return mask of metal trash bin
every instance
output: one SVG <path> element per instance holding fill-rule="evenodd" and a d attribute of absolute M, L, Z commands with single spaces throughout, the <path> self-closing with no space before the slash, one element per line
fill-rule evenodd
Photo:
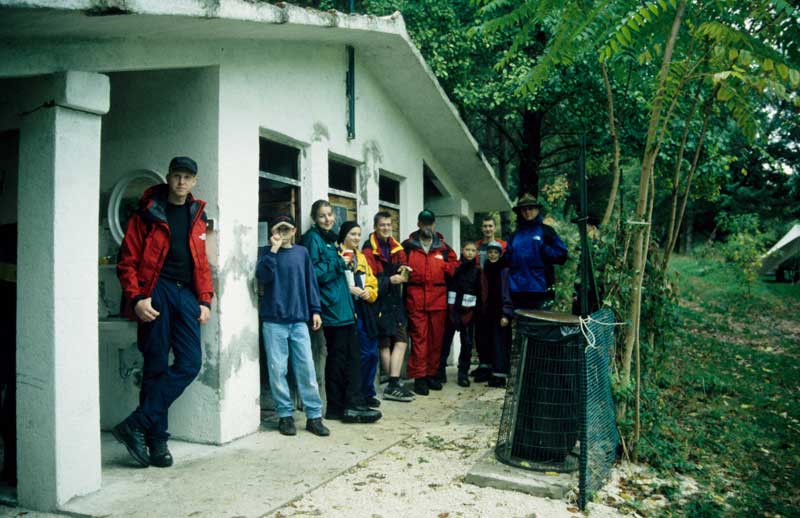
<path fill-rule="evenodd" d="M 513 343 L 510 374 L 495 451 L 496 457 L 503 463 L 534 470 L 562 472 L 576 471 L 579 466 L 579 451 L 578 444 L 581 410 L 580 394 L 584 339 L 580 329 L 580 319 L 576 315 L 546 311 L 518 310 L 516 314 L 516 335 Z"/>

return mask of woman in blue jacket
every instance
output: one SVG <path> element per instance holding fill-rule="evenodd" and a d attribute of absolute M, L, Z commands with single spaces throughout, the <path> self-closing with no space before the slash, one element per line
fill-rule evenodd
<path fill-rule="evenodd" d="M 517 215 L 517 228 L 508 241 L 506 256 L 509 262 L 509 287 L 514 309 L 542 309 L 550 305 L 553 299 L 552 292 L 554 281 L 554 265 L 563 265 L 567 259 L 567 248 L 552 227 L 543 223 L 540 211 L 542 207 L 532 195 L 524 193 L 514 208 Z"/>

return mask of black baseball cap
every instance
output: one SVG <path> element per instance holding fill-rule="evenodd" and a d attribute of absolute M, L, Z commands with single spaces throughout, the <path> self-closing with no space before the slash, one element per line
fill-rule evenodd
<path fill-rule="evenodd" d="M 286 225 L 291 226 L 293 229 L 295 226 L 295 222 L 293 217 L 287 214 L 280 214 L 273 217 L 270 221 L 270 225 L 272 229 L 279 227 L 277 226 Z"/>
<path fill-rule="evenodd" d="M 169 164 L 169 173 L 180 171 L 187 172 L 193 175 L 197 175 L 198 169 L 197 164 L 194 160 L 189 157 L 183 156 L 177 156 L 172 159 Z"/>
<path fill-rule="evenodd" d="M 436 222 L 436 216 L 431 210 L 425 209 L 418 214 L 418 222 L 425 224 L 431 224 Z"/>

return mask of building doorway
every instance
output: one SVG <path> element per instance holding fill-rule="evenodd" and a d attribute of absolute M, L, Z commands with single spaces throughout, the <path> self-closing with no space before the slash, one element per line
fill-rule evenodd
<path fill-rule="evenodd" d="M 17 290 L 16 275 L 17 253 L 17 190 L 18 180 L 19 134 L 17 130 L 0 132 L 0 433 L 2 464 L 2 473 L 0 473 L 0 501 L 15 501 L 17 473 L 16 456 L 16 347 L 17 307 L 16 294 Z"/>
<path fill-rule="evenodd" d="M 259 258 L 269 247 L 270 219 L 279 214 L 288 214 L 294 218 L 299 238 L 300 232 L 300 197 L 301 193 L 300 168 L 300 149 L 262 136 L 259 140 L 259 177 L 258 252 Z M 259 324 L 259 361 L 260 369 L 262 418 L 274 411 L 274 404 L 270 391 L 266 356 L 264 352 L 262 330 Z M 259 304 L 264 290 L 259 285 Z M 291 386 L 294 378 L 290 374 L 288 378 Z"/>

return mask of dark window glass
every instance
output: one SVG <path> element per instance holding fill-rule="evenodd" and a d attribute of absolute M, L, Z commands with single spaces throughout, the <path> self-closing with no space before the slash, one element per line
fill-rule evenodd
<path fill-rule="evenodd" d="M 429 168 L 427 164 L 423 163 L 424 185 L 424 199 L 427 200 L 433 198 L 441 197 L 443 195 L 434 182 L 435 175 L 434 175 L 433 171 Z"/>
<path fill-rule="evenodd" d="M 356 192 L 356 169 L 354 166 L 332 160 L 329 160 L 329 187 L 333 189 L 354 193 Z"/>
<path fill-rule="evenodd" d="M 259 171 L 265 172 L 280 176 L 297 180 L 299 177 L 298 165 L 299 149 L 272 141 L 264 138 L 260 138 Z"/>
<path fill-rule="evenodd" d="M 390 203 L 399 205 L 400 201 L 400 182 L 385 176 L 381 175 L 379 179 L 379 200 Z"/>

